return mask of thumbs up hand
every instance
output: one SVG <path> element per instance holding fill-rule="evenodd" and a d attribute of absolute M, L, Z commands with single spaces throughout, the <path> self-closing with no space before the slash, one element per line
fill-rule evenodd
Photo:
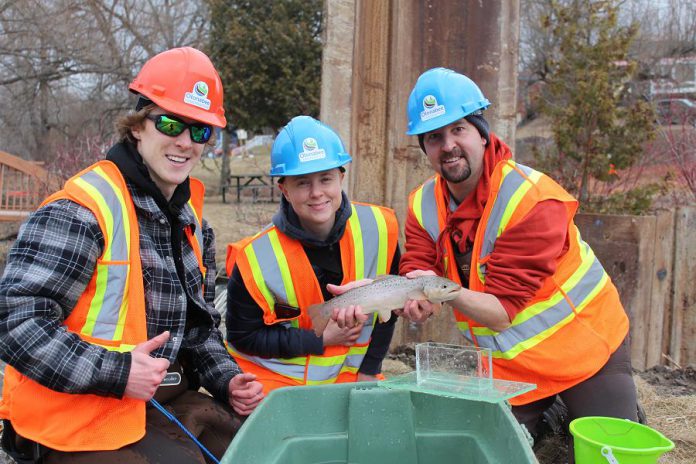
<path fill-rule="evenodd" d="M 168 331 L 166 331 L 138 345 L 131 351 L 131 366 L 124 395 L 131 398 L 147 401 L 151 399 L 165 376 L 170 363 L 167 359 L 150 357 L 150 353 L 166 343 L 170 335 Z"/>

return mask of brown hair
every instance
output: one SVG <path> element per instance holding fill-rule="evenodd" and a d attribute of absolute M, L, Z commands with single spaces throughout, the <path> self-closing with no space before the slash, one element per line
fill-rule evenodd
<path fill-rule="evenodd" d="M 137 144 L 137 140 L 132 135 L 131 129 L 137 127 L 142 127 L 147 116 L 157 106 L 153 104 L 149 104 L 141 109 L 140 111 L 134 112 L 132 111 L 121 117 L 116 122 L 116 128 L 119 138 L 119 142 L 130 142 L 133 144 Z"/>
<path fill-rule="evenodd" d="M 148 104 L 140 110 L 136 112 L 132 111 L 124 115 L 116 121 L 116 127 L 119 142 L 130 142 L 135 145 L 137 144 L 137 140 L 132 136 L 132 128 L 139 127 L 143 127 L 146 117 L 158 106 L 154 104 Z M 213 130 L 212 136 L 206 144 L 206 145 L 214 147 L 216 143 L 215 131 Z"/>

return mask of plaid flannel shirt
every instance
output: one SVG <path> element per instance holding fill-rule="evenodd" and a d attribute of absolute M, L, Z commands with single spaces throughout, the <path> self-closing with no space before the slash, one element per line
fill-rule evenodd
<path fill-rule="evenodd" d="M 131 362 L 131 354 L 114 352 L 84 341 L 75 334 L 67 331 L 63 324 L 91 279 L 96 262 L 103 249 L 104 239 L 96 219 L 89 210 L 68 200 L 58 200 L 39 209 L 22 226 L 18 238 L 9 253 L 6 268 L 0 284 L 0 358 L 28 377 L 47 387 L 60 392 L 83 393 L 121 397 L 125 391 Z M 221 401 L 228 401 L 228 381 L 241 370 L 225 350 L 219 329 L 220 317 L 213 305 L 215 286 L 215 247 L 213 230 L 203 221 L 203 260 L 208 272 L 204 282 L 190 243 L 184 237 L 182 255 L 186 284 L 184 289 L 177 275 L 173 256 L 169 221 L 152 198 L 128 183 L 135 207 L 140 229 L 140 248 L 144 282 L 148 339 L 169 329 L 171 335 L 169 341 L 162 347 L 152 352 L 153 356 L 166 358 L 172 363 L 182 351 L 196 368 L 202 385 Z M 182 224 L 195 224 L 194 218 L 184 210 L 178 216 Z M 190 317 L 187 328 L 187 305 L 196 317 Z"/>

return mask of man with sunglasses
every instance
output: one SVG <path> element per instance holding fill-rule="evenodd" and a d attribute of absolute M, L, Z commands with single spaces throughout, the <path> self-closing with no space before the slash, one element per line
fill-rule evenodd
<path fill-rule="evenodd" d="M 152 462 L 205 463 L 203 455 L 185 433 L 147 402 L 153 398 L 171 410 L 214 456 L 221 457 L 241 422 L 263 398 L 262 387 L 253 374 L 243 374 L 225 349 L 218 327 L 221 318 L 214 310 L 215 249 L 213 231 L 202 218 L 203 184 L 189 176 L 211 136 L 213 127 L 225 127 L 221 79 L 207 56 L 191 47 L 165 51 L 149 60 L 128 88 L 139 96 L 135 111 L 118 120 L 119 140 L 101 160 L 73 177 L 26 221 L 9 255 L 5 272 L 0 284 L 0 356 L 7 364 L 0 417 L 4 419 L 3 447 L 18 460 L 52 462 Z M 196 391 L 202 385 L 213 397 Z"/>

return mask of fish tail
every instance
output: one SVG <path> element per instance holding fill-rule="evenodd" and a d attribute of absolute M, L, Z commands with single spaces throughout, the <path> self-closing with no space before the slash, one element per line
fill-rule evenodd
<path fill-rule="evenodd" d="M 310 306 L 307 310 L 308 314 L 312 321 L 312 325 L 315 333 L 318 336 L 322 336 L 323 332 L 328 324 L 330 320 L 330 316 L 324 309 L 324 304 L 315 304 Z"/>

